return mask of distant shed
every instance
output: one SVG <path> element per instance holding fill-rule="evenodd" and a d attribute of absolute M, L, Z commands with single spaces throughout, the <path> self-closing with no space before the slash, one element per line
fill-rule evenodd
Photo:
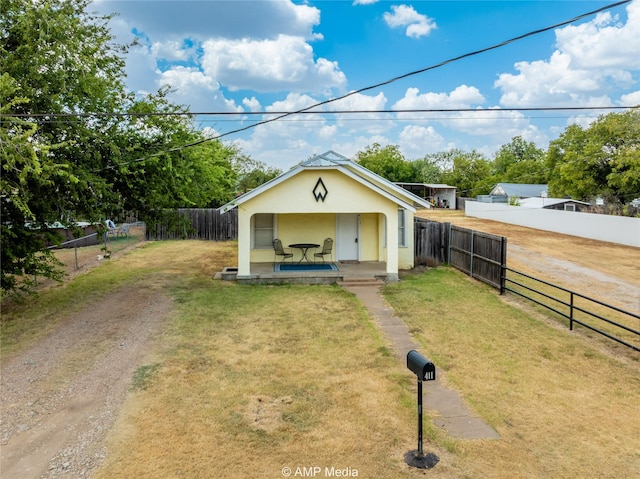
<path fill-rule="evenodd" d="M 456 187 L 443 184 L 408 183 L 403 182 L 398 182 L 395 184 L 409 191 L 415 195 L 427 200 L 431 203 L 433 207 L 448 208 L 456 209 Z"/>

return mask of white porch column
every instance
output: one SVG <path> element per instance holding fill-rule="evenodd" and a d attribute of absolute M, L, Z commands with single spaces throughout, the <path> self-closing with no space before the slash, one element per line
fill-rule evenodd
<path fill-rule="evenodd" d="M 387 280 L 391 281 L 395 281 L 399 279 L 398 272 L 398 214 L 396 209 L 393 213 L 388 213 L 387 216 L 386 240 L 387 250 L 386 266 L 387 270 Z"/>
<path fill-rule="evenodd" d="M 238 272 L 237 276 L 241 277 L 250 275 L 250 260 L 251 238 L 251 214 L 242 208 L 238 206 Z"/>

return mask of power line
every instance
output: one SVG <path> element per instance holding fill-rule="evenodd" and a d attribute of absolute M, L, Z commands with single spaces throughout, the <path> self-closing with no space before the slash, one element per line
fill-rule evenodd
<path fill-rule="evenodd" d="M 195 112 L 166 112 L 126 113 L 25 113 L 14 114 L 10 113 L 0 113 L 0 119 L 8 117 L 19 118 L 41 118 L 52 119 L 102 117 L 125 118 L 129 117 L 136 118 L 162 116 L 160 117 L 177 116 L 248 116 L 271 115 L 319 115 L 342 114 L 401 113 L 460 113 L 469 112 L 478 113 L 485 112 L 489 113 L 514 111 L 518 112 L 539 111 L 577 111 L 600 110 L 620 110 L 637 108 L 640 104 L 635 106 L 587 106 L 577 107 L 518 107 L 491 109 L 463 108 L 395 109 L 357 110 L 283 111 L 261 111 L 239 112 L 217 111 Z"/>

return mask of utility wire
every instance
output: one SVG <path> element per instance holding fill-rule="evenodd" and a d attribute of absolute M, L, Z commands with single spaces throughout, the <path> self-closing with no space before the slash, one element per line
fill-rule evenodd
<path fill-rule="evenodd" d="M 449 109 L 443 108 L 421 109 L 387 109 L 365 110 L 329 110 L 307 111 L 261 111 L 239 112 L 219 111 L 197 112 L 157 112 L 135 113 L 23 113 L 16 114 L 12 113 L 0 113 L 0 119 L 4 117 L 21 118 L 45 118 L 49 119 L 58 118 L 117 117 L 133 117 L 138 118 L 160 116 L 164 117 L 173 116 L 246 116 L 269 115 L 293 115 L 297 114 L 310 115 L 349 114 L 388 113 L 442 113 L 485 112 L 489 113 L 515 111 L 519 112 L 536 111 L 570 111 L 593 110 L 613 110 L 632 109 L 640 106 L 593 106 L 571 107 L 518 107 L 493 109 L 459 108 Z"/>
<path fill-rule="evenodd" d="M 313 105 L 291 112 L 284 113 L 273 118 L 267 119 L 247 126 L 209 137 L 193 142 L 156 153 L 124 163 L 129 164 L 139 162 L 165 154 L 180 151 L 184 149 L 196 146 L 205 142 L 216 140 L 234 134 L 238 133 L 285 118 L 292 115 L 304 113 L 324 105 L 344 99 L 357 94 L 385 86 L 403 79 L 436 69 L 457 61 L 491 51 L 526 38 L 540 34 L 559 27 L 564 26 L 600 12 L 629 3 L 632 0 L 623 0 L 580 15 L 568 20 L 561 22 L 536 30 L 527 33 L 478 50 L 460 55 L 427 67 L 404 74 L 379 83 L 350 92 L 344 95 L 313 104 Z"/>

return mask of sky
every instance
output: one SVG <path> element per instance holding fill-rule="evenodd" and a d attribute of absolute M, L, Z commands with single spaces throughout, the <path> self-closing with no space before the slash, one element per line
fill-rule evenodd
<path fill-rule="evenodd" d="M 119 43 L 138 42 L 127 54 L 126 87 L 140 94 L 151 93 L 168 84 L 173 89 L 169 99 L 203 115 L 196 117 L 196 125 L 211 136 L 223 135 L 221 140 L 236 145 L 245 155 L 284 171 L 314 155 L 331 150 L 350 158 L 374 143 L 397 146 L 408 161 L 455 148 L 479 151 L 491 159 L 497 150 L 518 135 L 544 149 L 573 122 L 586 126 L 600 115 L 619 110 L 582 110 L 558 111 L 521 109 L 560 107 L 582 108 L 634 106 L 640 104 L 640 0 L 611 8 L 568 24 L 457 61 L 448 61 L 493 46 L 528 33 L 549 27 L 614 3 L 591 0 L 484 1 L 362 0 L 94 0 L 89 9 L 101 14 L 117 13 L 109 25 Z M 294 112 L 319 103 L 320 114 L 293 115 L 255 127 L 258 122 L 277 117 L 279 112 Z M 376 88 L 368 88 L 425 69 Z"/>

